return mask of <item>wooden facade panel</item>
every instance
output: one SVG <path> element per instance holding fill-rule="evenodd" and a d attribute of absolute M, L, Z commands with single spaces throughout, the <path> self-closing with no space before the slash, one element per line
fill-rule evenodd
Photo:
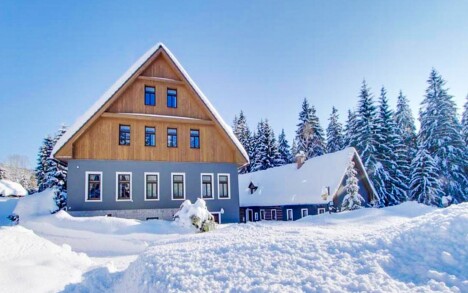
<path fill-rule="evenodd" d="M 184 123 L 180 123 L 133 119 L 124 119 L 106 118 L 100 117 L 74 144 L 74 159 L 117 160 L 134 160 L 157 161 L 192 162 L 235 162 L 235 150 L 226 142 L 214 125 L 192 125 Z M 131 143 L 128 147 L 119 145 L 119 124 L 131 125 Z M 145 139 L 145 126 L 156 127 L 156 147 L 148 147 L 144 145 Z M 177 128 L 178 144 L 178 148 L 171 148 L 167 147 L 167 128 Z M 190 129 L 196 129 L 200 130 L 200 149 L 190 149 Z"/>
<path fill-rule="evenodd" d="M 170 64 L 166 58 L 164 54 L 165 53 L 161 54 L 143 71 L 142 75 L 145 76 L 152 76 L 173 79 L 179 79 L 179 78 L 178 74 Z"/>

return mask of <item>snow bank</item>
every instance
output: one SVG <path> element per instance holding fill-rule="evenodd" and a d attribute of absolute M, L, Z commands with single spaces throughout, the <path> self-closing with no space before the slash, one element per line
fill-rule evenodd
<path fill-rule="evenodd" d="M 6 198 L 0 197 L 0 226 L 11 225 L 11 222 L 7 217 L 12 214 L 14 209 L 15 209 L 16 205 L 19 200 L 18 198 Z"/>
<path fill-rule="evenodd" d="M 33 194 L 20 199 L 16 207 L 13 212 L 20 216 L 20 221 L 28 220 L 29 219 L 40 216 L 49 215 L 54 212 L 58 209 L 54 199 L 55 195 L 54 191 L 51 189 L 47 189 L 42 192 Z"/>
<path fill-rule="evenodd" d="M 0 179 L 0 196 L 5 196 L 3 197 L 12 196 L 26 196 L 28 193 L 26 189 L 20 184 L 9 180 L 4 179 Z"/>
<path fill-rule="evenodd" d="M 181 206 L 179 211 L 174 215 L 175 221 L 178 224 L 184 227 L 194 227 L 199 230 L 206 231 L 212 230 L 215 226 L 214 225 L 214 218 L 208 210 L 206 206 L 206 202 L 202 199 L 199 198 L 193 205 L 190 200 L 184 201 Z"/>
<path fill-rule="evenodd" d="M 0 228 L 0 287 L 2 292 L 56 292 L 62 290 L 66 284 L 81 281 L 81 274 L 92 265 L 92 261 L 85 255 L 72 252 L 69 246 L 59 246 L 36 235 L 35 233 L 20 226 L 13 227 L 4 227 Z"/>

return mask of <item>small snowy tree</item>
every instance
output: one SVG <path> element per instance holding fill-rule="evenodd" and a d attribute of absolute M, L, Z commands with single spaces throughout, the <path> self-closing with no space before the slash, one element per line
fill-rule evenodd
<path fill-rule="evenodd" d="M 317 117 L 315 108 L 310 106 L 306 98 L 305 98 L 302 104 L 302 108 L 299 114 L 299 124 L 297 125 L 296 136 L 297 147 L 297 151 L 303 151 L 307 156 L 307 158 L 311 158 L 317 156 L 323 155 L 326 151 L 324 135 L 323 129 L 321 128 L 318 117 Z"/>
<path fill-rule="evenodd" d="M 444 193 L 440 185 L 438 178 L 440 172 L 435 161 L 424 147 L 422 145 L 418 151 L 415 158 L 413 160 L 411 168 L 412 170 L 412 176 L 410 186 L 411 198 L 419 202 L 427 205 L 440 206 L 444 195 Z"/>
<path fill-rule="evenodd" d="M 291 153 L 291 149 L 285 135 L 284 129 L 283 128 L 278 138 L 278 144 L 279 160 L 279 164 L 282 165 L 291 163 L 293 161 Z"/>
<path fill-rule="evenodd" d="M 468 94 L 466 97 L 466 101 L 464 105 L 464 109 L 462 117 L 462 134 L 466 145 L 468 146 Z"/>
<path fill-rule="evenodd" d="M 346 174 L 346 183 L 345 187 L 346 193 L 341 206 L 341 211 L 349 210 L 353 210 L 361 208 L 364 201 L 363 197 L 359 193 L 359 187 L 358 183 L 357 172 L 354 167 L 355 163 L 351 159 L 347 167 Z"/>
<path fill-rule="evenodd" d="M 280 156 L 278 149 L 278 144 L 277 144 L 273 129 L 272 129 L 267 120 L 259 122 L 257 129 L 256 142 L 256 155 L 254 163 L 252 166 L 252 171 L 265 170 L 277 166 L 281 165 Z"/>
<path fill-rule="evenodd" d="M 249 156 L 250 164 L 246 165 L 239 169 L 240 174 L 248 173 L 251 171 L 252 161 L 254 158 L 254 153 L 253 138 L 250 130 L 247 124 L 246 116 L 244 114 L 241 110 L 239 117 L 235 116 L 233 124 L 233 131 L 234 133 L 241 143 Z"/>
<path fill-rule="evenodd" d="M 343 127 L 339 120 L 338 110 L 333 106 L 332 112 L 329 118 L 329 123 L 327 129 L 327 153 L 332 153 L 343 149 L 344 147 Z"/>
<path fill-rule="evenodd" d="M 35 171 L 37 183 L 38 191 L 41 192 L 47 188 L 48 188 L 46 174 L 48 170 L 50 155 L 52 151 L 54 144 L 53 138 L 49 135 L 44 138 L 41 146 L 39 149 L 37 160 L 37 165 Z"/>
<path fill-rule="evenodd" d="M 354 111 L 348 110 L 348 115 L 344 131 L 344 141 L 343 143 L 344 147 L 355 146 L 356 138 L 355 140 L 356 120 L 356 115 Z"/>

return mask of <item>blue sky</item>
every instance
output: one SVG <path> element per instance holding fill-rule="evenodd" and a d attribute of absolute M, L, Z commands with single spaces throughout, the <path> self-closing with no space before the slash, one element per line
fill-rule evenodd
<path fill-rule="evenodd" d="M 293 136 L 302 98 L 307 97 L 316 108 L 324 128 L 333 104 L 339 109 L 343 121 L 346 117 L 346 110 L 355 106 L 361 82 L 364 77 L 376 95 L 384 84 L 393 107 L 400 88 L 409 97 L 415 116 L 422 100 L 431 68 L 435 67 L 447 81 L 447 86 L 461 109 L 468 91 L 468 1 L 160 1 L 20 1 L 1 1 L 0 6 L 0 128 L 2 133 L 0 147 L 0 161 L 12 154 L 27 155 L 33 167 L 38 147 L 45 135 L 56 131 L 62 123 L 71 124 L 143 53 L 157 42 L 163 42 L 171 49 L 221 114 L 230 125 L 235 114 L 243 109 L 252 128 L 262 118 L 269 118 L 277 134 L 284 127 L 290 142 Z"/>

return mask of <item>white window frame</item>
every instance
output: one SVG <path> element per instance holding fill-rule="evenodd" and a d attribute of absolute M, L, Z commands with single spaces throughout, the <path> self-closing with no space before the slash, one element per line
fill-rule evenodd
<path fill-rule="evenodd" d="M 264 209 L 260 209 L 260 220 L 266 220 L 266 213 Z M 263 212 L 263 216 L 262 218 L 262 214 Z"/>
<path fill-rule="evenodd" d="M 293 209 L 286 209 L 286 220 L 288 221 L 292 221 L 294 220 Z M 289 218 L 289 211 L 291 211 L 291 218 Z"/>
<path fill-rule="evenodd" d="M 260 213 L 256 212 L 254 214 L 254 219 L 255 221 L 259 221 L 259 214 Z"/>
<path fill-rule="evenodd" d="M 117 202 L 131 202 L 133 201 L 132 192 L 133 187 L 132 176 L 132 172 L 116 172 L 116 185 L 115 192 L 116 190 L 115 197 Z M 130 175 L 130 199 L 118 199 L 118 187 L 119 183 L 118 176 L 121 175 Z"/>
<path fill-rule="evenodd" d="M 324 208 L 318 208 L 317 210 L 317 214 L 324 214 L 326 211 L 326 209 Z"/>
<path fill-rule="evenodd" d="M 86 171 L 85 174 L 85 202 L 102 202 L 103 194 L 103 172 L 101 171 Z M 98 200 L 89 200 L 88 197 L 88 193 L 89 175 L 91 175 L 92 174 L 99 174 L 100 176 L 100 199 Z"/>
<path fill-rule="evenodd" d="M 271 220 L 273 220 L 277 221 L 277 210 L 275 209 L 271 209 L 270 214 L 271 212 Z M 274 218 L 273 215 L 273 211 L 274 213 Z"/>
<path fill-rule="evenodd" d="M 306 208 L 302 208 L 301 211 L 301 218 L 303 218 L 309 215 L 308 213 L 308 209 Z M 305 210 L 306 214 L 304 216 L 304 212 Z"/>
<path fill-rule="evenodd" d="M 219 173 L 217 174 L 218 186 L 218 199 L 223 200 L 231 199 L 231 191 L 230 174 L 228 173 Z M 220 197 L 220 185 L 219 180 L 220 176 L 227 176 L 228 180 L 228 197 Z"/>
<path fill-rule="evenodd" d="M 214 179 L 215 181 L 214 173 L 201 173 L 200 176 L 200 189 L 201 193 L 200 194 L 200 198 L 201 198 L 205 200 L 213 200 L 215 199 L 214 186 L 215 184 Z M 207 198 L 203 197 L 203 176 L 211 176 L 211 198 Z"/>
<path fill-rule="evenodd" d="M 174 200 L 178 201 L 185 200 L 186 198 L 186 173 L 180 172 L 174 172 L 172 173 L 171 174 L 171 199 Z M 173 184 L 174 175 L 182 175 L 183 177 L 183 198 L 180 199 L 174 198 L 173 187 L 174 187 Z"/>
<path fill-rule="evenodd" d="M 160 199 L 160 177 L 159 172 L 144 172 L 144 201 L 159 201 Z M 152 198 L 147 198 L 147 175 L 156 175 L 157 177 L 157 197 L 156 199 Z"/>

